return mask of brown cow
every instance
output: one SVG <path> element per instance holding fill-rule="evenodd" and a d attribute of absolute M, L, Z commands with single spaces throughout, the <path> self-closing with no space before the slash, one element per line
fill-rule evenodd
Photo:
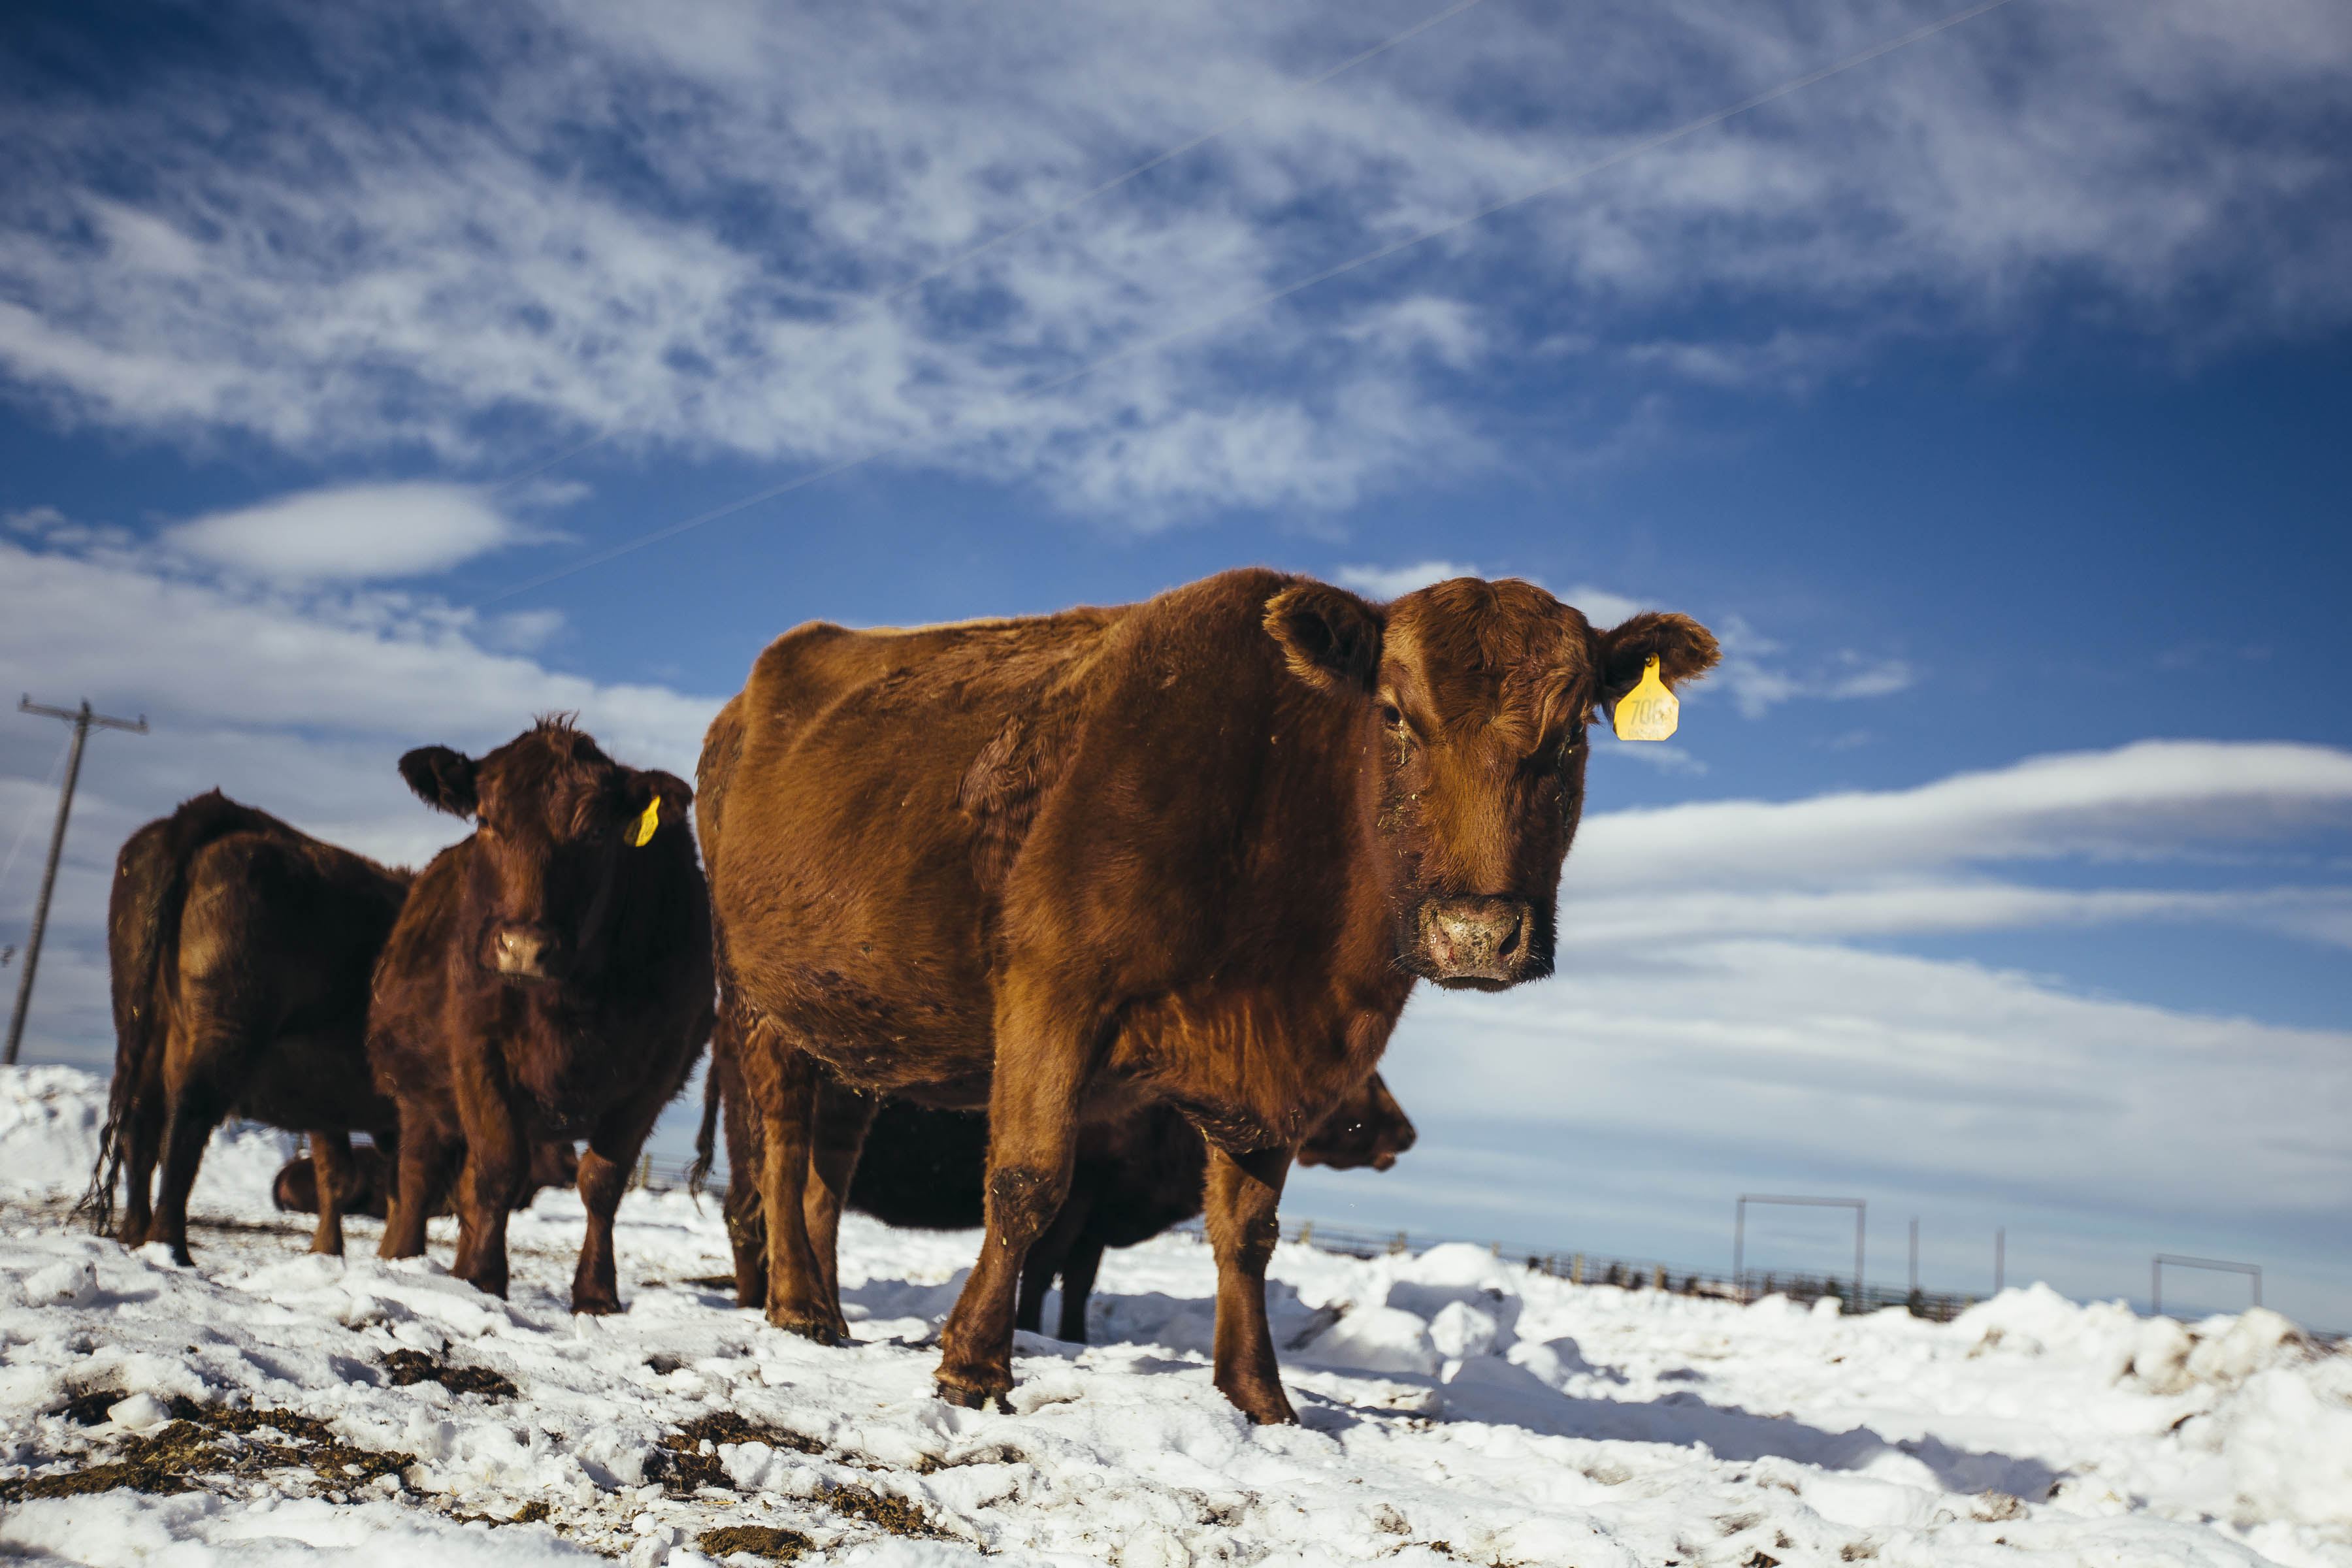
<path fill-rule="evenodd" d="M 1067 1196 L 1055 1224 L 1031 1247 L 1024 1267 L 1014 1326 L 1041 1332 L 1044 1298 L 1058 1276 L 1063 1283 L 1059 1338 L 1086 1343 L 1087 1304 L 1104 1249 L 1136 1246 L 1202 1213 L 1207 1161 L 1200 1133 L 1172 1107 L 1153 1103 L 1118 1121 L 1087 1124 L 1081 1129 Z M 963 1230 L 983 1224 L 988 1122 L 983 1112 L 941 1110 L 889 1099 L 875 1112 L 846 1193 L 847 1207 L 904 1228 Z M 746 1107 L 731 1041 L 723 1020 L 715 1032 L 696 1168 L 698 1177 L 710 1167 L 714 1126 L 724 1108 L 730 1173 L 724 1205 L 741 1307 L 764 1306 L 766 1274 L 758 1194 L 761 1120 Z M 1416 1141 L 1415 1130 L 1377 1073 L 1310 1134 L 1297 1153 L 1299 1164 L 1386 1170 Z M 811 1182 L 805 1204 L 810 1237 L 837 1305 L 836 1212 L 823 1212 L 824 1183 Z"/>
<path fill-rule="evenodd" d="M 840 1110 L 821 1141 L 814 1126 L 818 1067 L 849 1088 L 989 1110 L 987 1241 L 942 1333 L 941 1396 L 977 1406 L 1009 1392 L 1011 1337 L 1023 1259 L 1062 1208 L 1081 1124 L 1171 1102 L 1208 1138 L 1207 1227 L 1219 1268 L 1214 1383 L 1254 1420 L 1295 1420 L 1278 1378 L 1263 1293 L 1281 1184 L 1303 1134 L 1371 1072 L 1415 981 L 1494 991 L 1550 973 L 1557 882 L 1582 805 L 1588 719 L 1633 689 L 1650 658 L 1671 686 L 1715 663 L 1715 639 L 1688 617 L 1644 613 L 1605 633 L 1532 584 L 1453 579 L 1380 606 L 1321 583 L 1256 570 L 1229 573 L 1131 606 L 900 631 L 804 626 L 772 643 L 707 734 L 698 781 L 725 998 L 743 1017 L 745 1081 L 762 1116 L 770 1321 L 827 1340 L 842 1334 L 807 1237 L 803 1205 L 813 1148 L 854 1144 L 872 1100 Z"/>
<path fill-rule="evenodd" d="M 564 719 L 548 719 L 477 762 L 446 747 L 421 748 L 401 758 L 402 775 L 428 805 L 477 821 L 477 831 L 439 855 L 421 875 L 376 970 L 367 1047 L 379 1087 L 401 1106 L 397 1195 L 380 1252 L 388 1258 L 423 1254 L 426 1218 L 462 1164 L 457 1275 L 496 1296 L 507 1291 L 506 1215 L 528 1176 L 531 1144 L 584 1136 L 578 1184 L 589 1221 L 572 1289 L 575 1312 L 619 1310 L 611 1226 L 629 1173 L 662 1107 L 677 1093 L 709 1033 L 713 991 L 707 893 L 687 819 L 693 792 L 674 775 L 618 765 Z"/>
<path fill-rule="evenodd" d="M 187 1264 L 186 1206 L 207 1139 L 225 1116 L 236 1115 L 310 1133 L 330 1174 L 311 1250 L 340 1255 L 343 1248 L 339 1195 L 348 1189 L 352 1128 L 389 1142 L 396 1127 L 394 1106 L 373 1091 L 363 1050 L 370 972 L 402 906 L 412 876 L 320 841 L 215 789 L 137 830 L 121 849 L 109 902 L 109 943 L 118 1050 L 109 1110 L 87 1203 L 101 1233 L 110 1226 L 115 1186 L 129 1167 L 121 1238 L 130 1247 L 163 1240 Z M 150 1185 L 160 1158 L 163 1175 L 151 1209 Z"/>
<path fill-rule="evenodd" d="M 344 1215 L 365 1215 L 380 1220 L 387 1219 L 394 1181 L 394 1165 L 380 1148 L 361 1144 L 351 1150 L 349 1184 L 341 1194 L 340 1206 Z M 509 1204 L 514 1213 L 526 1211 L 542 1189 L 570 1187 L 576 1181 L 579 1161 L 571 1143 L 545 1142 L 532 1144 L 528 1179 Z M 272 1181 L 272 1203 L 279 1212 L 316 1212 L 319 1208 L 318 1170 L 312 1155 L 306 1152 L 286 1163 Z M 445 1200 L 436 1210 L 436 1216 L 455 1215 L 454 1205 Z"/>

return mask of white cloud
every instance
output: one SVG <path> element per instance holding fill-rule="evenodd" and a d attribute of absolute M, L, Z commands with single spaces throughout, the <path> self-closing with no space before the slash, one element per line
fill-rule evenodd
<path fill-rule="evenodd" d="M 1337 566 L 1333 576 L 1339 584 L 1357 590 L 1377 600 L 1391 600 L 1433 584 L 1455 578 L 1482 575 L 1473 564 L 1443 560 L 1429 560 L 1395 567 L 1359 564 Z"/>
<path fill-rule="evenodd" d="M 62 84 L 0 104 L 0 132 L 36 176 L 0 190 L 0 366 L 63 417 L 199 440 L 248 435 L 310 456 L 425 448 L 493 469 L 538 454 L 488 444 L 488 421 L 779 462 L 824 463 L 900 446 L 904 459 L 1043 489 L 1060 504 L 1153 525 L 1196 506 L 1334 508 L 1402 475 L 1496 460 L 1471 390 L 1530 342 L 1581 342 L 1636 384 L 1802 384 L 1893 334 L 1973 333 L 2004 344 L 2054 300 L 2194 353 L 2217 342 L 2334 331 L 2352 313 L 2344 177 L 2329 108 L 2352 58 L 2352 21 L 2336 0 L 2280 0 L 2226 26 L 2196 0 L 1999 14 L 1362 273 L 1034 397 L 1025 389 L 1543 180 L 1648 132 L 1903 30 L 1914 18 L 1890 0 L 1868 0 L 1801 20 L 1707 1 L 1675 10 L 1617 4 L 1541 20 L 1483 6 L 1319 89 L 1287 92 L 1311 63 L 1342 58 L 1386 21 L 1232 1 L 1148 14 L 1027 0 L 980 10 L 705 5 L 690 21 L 627 5 L 514 3 L 395 26 L 364 13 L 288 6 L 275 24 L 306 39 L 316 79 L 193 51 L 126 100 L 77 98 Z M 874 300 L 1136 161 L 1256 105 L 1261 113 L 1194 153 L 883 305 Z M 1808 324 L 1759 337 L 1729 308 L 1721 342 L 1691 331 L 1679 308 L 1696 296 Z"/>
<path fill-rule="evenodd" d="M 1959 774 L 1908 790 L 1832 794 L 1792 802 L 1719 801 L 1612 813 L 1586 819 L 1570 868 L 1587 890 L 1652 894 L 1673 888 L 1815 887 L 1978 863 L 2086 855 L 2137 858 L 2173 854 L 2192 844 L 2274 838 L 2352 820 L 2352 752 L 2305 744 L 2148 741 L 2109 751 L 2037 757 L 2000 770 Z"/>
<path fill-rule="evenodd" d="M 2352 1032 L 2292 1028 L 2070 994 L 2041 979 L 1970 964 L 1784 940 L 1686 943 L 1633 940 L 1585 943 L 1562 954 L 1561 978 L 1505 997 L 1467 1000 L 1434 994 L 1417 1004 L 1385 1069 L 1416 1110 L 1608 1129 L 1675 1145 L 1783 1149 L 1958 1192 L 1998 1183 L 2087 1210 L 2335 1214 L 2352 1173 L 2352 1151 L 2340 1135 L 2345 1105 L 2352 1102 Z M 1416 1057 L 1443 1070 L 1412 1070 Z"/>
<path fill-rule="evenodd" d="M 1602 628 L 1614 626 L 1643 610 L 1661 606 L 1587 584 L 1580 584 L 1562 592 L 1558 595 L 1564 603 L 1573 605 L 1582 612 L 1592 626 Z"/>
<path fill-rule="evenodd" d="M 199 518 L 164 531 L 162 542 L 198 559 L 266 579 L 291 582 L 360 581 L 429 574 L 501 548 L 559 537 L 529 528 L 505 514 L 477 487 L 429 481 L 350 485 L 309 490 Z"/>

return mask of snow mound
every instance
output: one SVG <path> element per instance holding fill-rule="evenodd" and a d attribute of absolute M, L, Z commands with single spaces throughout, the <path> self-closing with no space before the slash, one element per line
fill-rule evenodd
<path fill-rule="evenodd" d="M 88 1072 L 61 1065 L 0 1069 L 0 1196 L 47 1197 L 77 1194 L 86 1188 L 97 1153 L 100 1132 L 105 1120 L 107 1091 L 104 1082 Z"/>
<path fill-rule="evenodd" d="M 108 1083 L 92 1074 L 68 1066 L 0 1068 L 0 1197 L 37 1200 L 79 1197 L 90 1180 L 107 1110 Z M 298 1146 L 293 1135 L 251 1123 L 233 1122 L 215 1130 L 202 1163 L 192 1203 L 241 1208 L 255 1194 L 266 1200 L 273 1176 Z"/>

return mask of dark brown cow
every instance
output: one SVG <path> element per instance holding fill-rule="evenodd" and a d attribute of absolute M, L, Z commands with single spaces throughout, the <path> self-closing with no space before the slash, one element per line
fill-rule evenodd
<path fill-rule="evenodd" d="M 742 1013 L 746 1084 L 763 1118 L 770 1321 L 824 1339 L 840 1335 L 803 1214 L 813 1149 L 856 1142 L 857 1110 L 817 1137 L 817 1069 L 851 1088 L 990 1111 L 987 1241 L 941 1335 L 940 1394 L 974 1406 L 1009 1392 L 1011 1337 L 1023 1259 L 1061 1210 L 1082 1124 L 1172 1103 L 1208 1138 L 1207 1228 L 1219 1267 L 1214 1383 L 1255 1420 L 1290 1421 L 1264 1310 L 1280 1185 L 1301 1137 L 1372 1071 L 1415 980 L 1493 991 L 1550 973 L 1557 882 L 1582 805 L 1588 719 L 1633 689 L 1651 657 L 1670 686 L 1715 663 L 1715 639 L 1685 616 L 1643 614 L 1605 633 L 1532 584 L 1454 579 L 1378 606 L 1328 584 L 1241 570 L 1129 607 L 900 631 L 805 626 L 772 643 L 707 734 L 698 783 L 726 1006 Z"/>
<path fill-rule="evenodd" d="M 611 1224 L 629 1173 L 662 1107 L 677 1093 L 709 1033 L 713 992 L 707 892 L 687 820 L 693 793 L 674 775 L 618 765 L 565 721 L 551 718 L 477 762 L 443 746 L 415 750 L 401 759 L 401 773 L 428 805 L 477 821 L 477 831 L 438 856 L 419 878 L 376 972 L 367 1047 L 379 1087 L 401 1106 L 397 1194 L 381 1251 L 388 1258 L 424 1253 L 426 1218 L 462 1166 L 457 1274 L 491 1295 L 507 1291 L 506 1216 L 527 1176 L 532 1143 L 585 1137 L 577 1182 L 589 1218 L 572 1291 L 575 1312 L 619 1310 Z"/>
<path fill-rule="evenodd" d="M 359 1145 L 351 1150 L 349 1179 L 339 1204 L 345 1215 L 364 1215 L 386 1220 L 396 1175 L 392 1161 L 377 1146 Z M 570 1143 L 537 1143 L 532 1146 L 528 1181 L 510 1202 L 512 1212 L 527 1211 L 540 1191 L 571 1186 L 577 1178 L 579 1161 Z M 319 1208 L 318 1170 L 312 1155 L 305 1153 L 287 1162 L 272 1181 L 273 1205 L 281 1212 L 316 1212 Z M 435 1211 L 436 1215 L 455 1215 L 454 1205 L 446 1200 Z"/>
<path fill-rule="evenodd" d="M 1058 1277 L 1063 1284 L 1059 1338 L 1086 1343 L 1087 1304 L 1104 1249 L 1135 1246 L 1202 1214 L 1208 1156 L 1201 1135 L 1176 1110 L 1152 1103 L 1122 1120 L 1082 1126 L 1067 1195 L 1054 1225 L 1032 1247 L 1024 1266 L 1015 1327 L 1042 1332 L 1043 1300 Z M 845 1195 L 848 1207 L 902 1228 L 965 1229 L 983 1224 L 988 1123 L 984 1112 L 940 1110 L 889 1099 L 875 1111 Z M 714 1126 L 724 1110 L 730 1173 L 724 1206 L 741 1307 L 764 1306 L 767 1275 L 759 1201 L 761 1121 L 746 1107 L 730 1035 L 723 1023 L 715 1030 L 696 1171 L 706 1173 L 712 1161 Z M 1377 1074 L 1318 1126 L 1297 1151 L 1299 1164 L 1387 1170 L 1417 1139 L 1411 1122 Z M 837 1212 L 824 1212 L 825 1185 L 814 1180 L 804 1200 L 809 1233 L 835 1301 L 838 1303 Z"/>
<path fill-rule="evenodd" d="M 412 876 L 313 838 L 214 790 L 136 831 L 120 852 L 110 900 L 109 942 L 118 1051 L 109 1110 L 89 1199 L 101 1233 L 110 1226 L 115 1185 L 129 1168 L 121 1237 L 126 1247 L 163 1240 L 187 1264 L 186 1205 L 209 1134 L 225 1117 L 236 1115 L 311 1133 L 331 1176 L 311 1249 L 339 1255 L 343 1247 L 339 1196 L 347 1187 L 352 1128 L 388 1142 L 395 1133 L 395 1108 L 373 1091 L 363 1050 L 370 972 L 402 906 Z M 162 1174 L 151 1210 L 150 1186 L 160 1159 Z"/>

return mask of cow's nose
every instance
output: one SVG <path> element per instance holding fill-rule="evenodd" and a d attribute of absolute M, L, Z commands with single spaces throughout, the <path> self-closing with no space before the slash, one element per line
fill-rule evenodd
<path fill-rule="evenodd" d="M 495 967 L 501 975 L 541 980 L 553 977 L 552 966 L 553 944 L 545 931 L 524 926 L 505 926 L 496 930 L 491 942 Z"/>
<path fill-rule="evenodd" d="M 1422 907 L 1420 922 L 1424 952 L 1434 976 L 1442 981 L 1463 981 L 1508 984 L 1516 977 L 1526 943 L 1530 910 L 1521 900 L 1495 898 L 1456 898 L 1430 900 Z"/>

